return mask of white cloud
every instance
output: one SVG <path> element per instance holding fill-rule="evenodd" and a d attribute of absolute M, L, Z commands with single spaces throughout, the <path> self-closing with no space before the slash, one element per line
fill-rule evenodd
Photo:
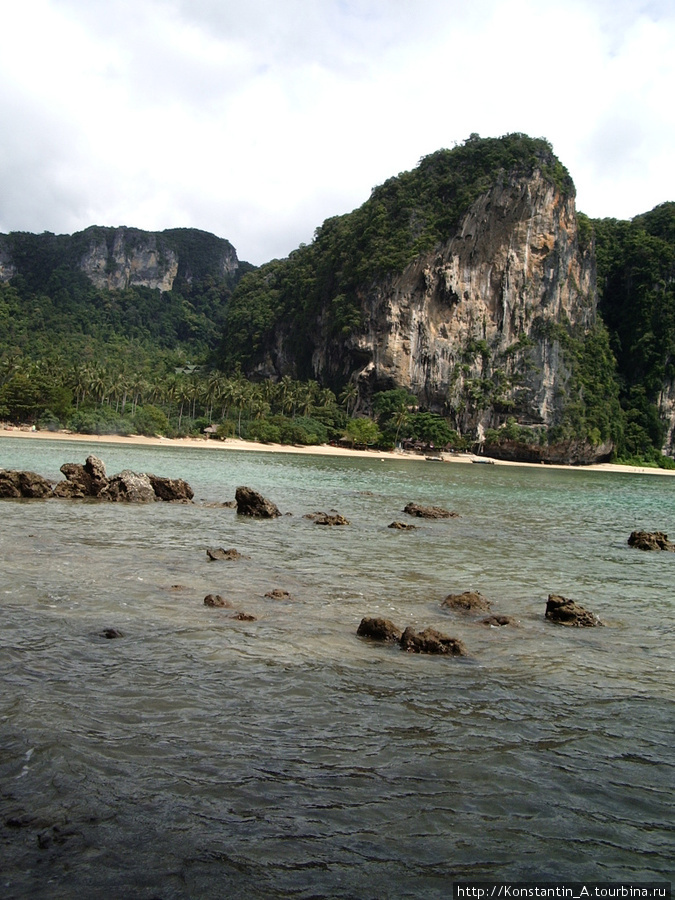
<path fill-rule="evenodd" d="M 126 224 L 152 229 L 180 226 L 201 227 L 231 239 L 241 257 L 257 263 L 288 253 L 328 216 L 345 212 L 362 203 L 374 185 L 415 164 L 422 156 L 478 132 L 485 136 L 517 131 L 547 137 L 577 183 L 579 207 L 591 215 L 629 217 L 675 196 L 671 161 L 675 124 L 673 111 L 675 18 L 671 3 L 594 0 L 478 0 L 470 5 L 460 0 L 250 0 L 246 5 L 224 0 L 27 0 L 4 4 L 0 54 L 0 230 L 73 231 L 91 224 Z"/>

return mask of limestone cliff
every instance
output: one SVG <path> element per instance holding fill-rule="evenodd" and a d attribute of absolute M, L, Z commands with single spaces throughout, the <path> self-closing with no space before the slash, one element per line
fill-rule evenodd
<path fill-rule="evenodd" d="M 358 290 L 362 325 L 343 337 L 331 330 L 329 302 L 322 306 L 312 329 L 311 375 L 319 381 L 336 384 L 350 379 L 358 385 L 360 409 L 368 409 L 373 392 L 396 387 L 408 388 L 424 406 L 452 416 L 459 431 L 481 433 L 515 415 L 522 424 L 558 425 L 569 397 L 570 369 L 560 344 L 561 331 L 583 333 L 595 323 L 594 267 L 590 250 L 580 251 L 573 191 L 560 189 L 538 169 L 532 173 L 498 180 L 471 204 L 451 237 L 409 264 L 401 273 Z M 280 374 L 297 366 L 296 335 L 283 323 L 278 325 L 257 370 L 260 375 Z"/>
<path fill-rule="evenodd" d="M 97 288 L 119 290 L 135 286 L 170 291 L 177 277 L 181 276 L 188 282 L 210 276 L 220 280 L 236 274 L 239 264 L 235 249 L 228 241 L 196 229 L 172 229 L 159 232 L 149 232 L 133 228 L 106 228 L 94 226 L 72 235 L 14 233 L 0 236 L 0 281 L 8 281 L 17 274 L 30 274 L 44 281 L 58 266 L 81 270 Z"/>

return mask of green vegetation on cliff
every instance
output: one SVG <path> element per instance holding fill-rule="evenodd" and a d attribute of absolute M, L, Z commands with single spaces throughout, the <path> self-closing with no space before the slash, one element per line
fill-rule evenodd
<path fill-rule="evenodd" d="M 666 428 L 660 409 L 661 396 L 664 386 L 675 381 L 675 202 L 662 205 L 629 221 L 607 219 L 594 221 L 598 278 L 599 311 L 609 330 L 611 347 L 617 361 L 621 403 L 625 418 L 622 438 L 617 451 L 624 458 L 659 459 Z"/>

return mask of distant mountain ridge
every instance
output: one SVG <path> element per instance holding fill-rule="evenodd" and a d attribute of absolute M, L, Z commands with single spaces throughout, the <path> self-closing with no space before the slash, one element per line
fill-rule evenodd
<path fill-rule="evenodd" d="M 54 270 L 62 266 L 83 272 L 96 287 L 117 291 L 136 286 L 171 291 L 178 276 L 189 283 L 209 277 L 221 280 L 235 275 L 239 267 L 236 251 L 229 241 L 197 229 L 179 228 L 153 232 L 127 227 L 108 227 L 92 226 L 73 235 L 35 234 L 17 232 L 0 236 L 0 281 L 8 281 L 18 274 L 37 282 L 47 283 Z"/>

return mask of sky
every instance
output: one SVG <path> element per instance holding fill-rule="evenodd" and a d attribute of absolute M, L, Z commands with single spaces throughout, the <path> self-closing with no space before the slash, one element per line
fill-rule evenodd
<path fill-rule="evenodd" d="M 288 255 L 328 217 L 348 212 L 365 202 L 374 186 L 415 167 L 424 155 L 461 143 L 473 133 L 492 138 L 514 131 L 547 138 L 576 183 L 578 209 L 593 217 L 629 218 L 675 197 L 675 0 L 241 0 L 0 0 L 0 233 L 16 231 L 72 233 L 92 225 L 129 226 L 151 230 L 194 226 L 230 240 L 240 259 L 257 264 Z"/>

